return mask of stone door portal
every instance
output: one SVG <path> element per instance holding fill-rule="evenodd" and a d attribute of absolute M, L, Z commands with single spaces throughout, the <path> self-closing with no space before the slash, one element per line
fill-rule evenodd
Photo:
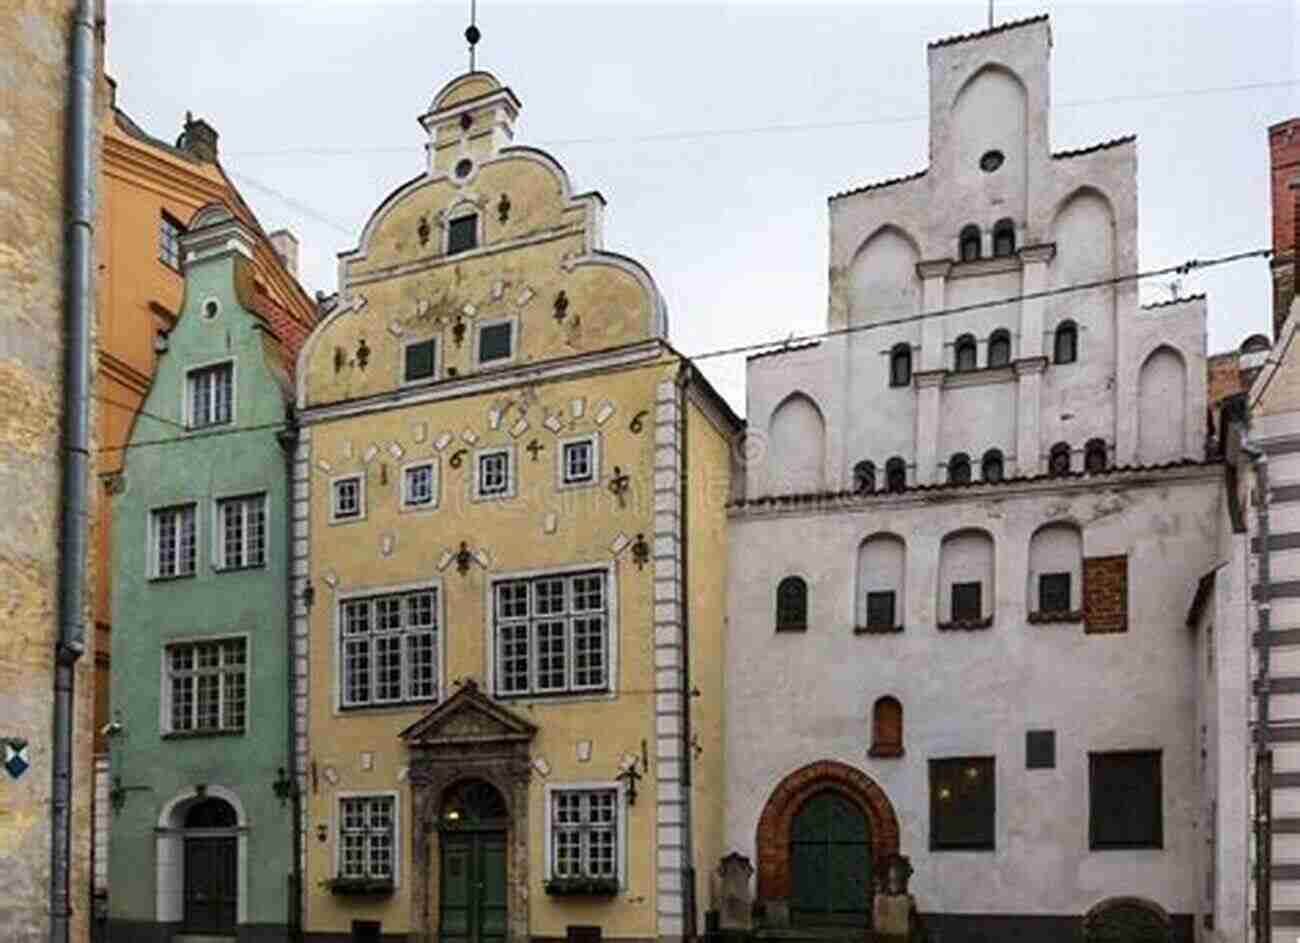
<path fill-rule="evenodd" d="M 503 943 L 507 935 L 508 919 L 507 888 L 507 833 L 509 813 L 501 794 L 490 784 L 477 778 L 456 783 L 446 791 L 440 816 L 440 903 L 439 938 L 444 943 Z"/>
<path fill-rule="evenodd" d="M 867 818 L 857 805 L 832 790 L 826 790 L 811 796 L 797 812 L 792 825 L 790 854 L 791 878 L 790 916 L 793 922 L 802 925 L 841 925 L 864 926 L 869 925 L 872 881 L 872 860 L 870 834 Z"/>

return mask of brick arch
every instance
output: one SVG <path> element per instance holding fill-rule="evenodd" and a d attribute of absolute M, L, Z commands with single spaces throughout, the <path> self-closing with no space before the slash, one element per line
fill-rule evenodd
<path fill-rule="evenodd" d="M 830 788 L 856 804 L 866 816 L 871 830 L 873 870 L 882 874 L 887 858 L 899 852 L 899 824 L 892 805 L 883 790 L 869 777 L 857 769 L 836 761 L 822 760 L 808 765 L 787 775 L 775 788 L 765 806 L 759 820 L 756 837 L 757 863 L 757 892 L 760 899 L 788 899 L 791 892 L 789 849 L 791 830 L 794 817 L 803 804 L 816 793 Z"/>

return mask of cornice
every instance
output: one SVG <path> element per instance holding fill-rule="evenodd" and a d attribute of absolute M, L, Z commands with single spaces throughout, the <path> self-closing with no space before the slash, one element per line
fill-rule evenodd
<path fill-rule="evenodd" d="M 1031 246 L 1025 246 L 1017 251 L 1024 262 L 1037 263 L 1045 263 L 1051 261 L 1056 253 L 1056 243 L 1044 243 Z"/>
<path fill-rule="evenodd" d="M 96 351 L 99 370 L 117 380 L 142 396 L 147 393 L 151 382 L 151 377 L 103 347 L 97 347 Z"/>
<path fill-rule="evenodd" d="M 402 276 L 436 269 L 448 265 L 460 264 L 465 261 L 493 256 L 504 252 L 575 236 L 583 237 L 584 233 L 583 227 L 569 225 L 504 242 L 494 243 L 451 255 L 431 255 L 422 259 L 374 270 L 349 278 L 347 284 L 349 288 Z"/>
<path fill-rule="evenodd" d="M 947 371 L 939 368 L 938 370 L 914 371 L 913 376 L 917 388 L 939 387 L 943 385 L 945 376 Z"/>
<path fill-rule="evenodd" d="M 1022 262 L 1016 255 L 1008 256 L 983 258 L 970 261 L 954 263 L 950 275 L 953 279 L 984 276 L 1017 271 L 1022 267 Z"/>
<path fill-rule="evenodd" d="M 1016 371 L 1011 365 L 1006 366 L 988 367 L 971 370 L 954 371 L 950 370 L 943 373 L 943 387 L 948 388 L 958 388 L 1010 382 L 1016 379 Z"/>
<path fill-rule="evenodd" d="M 946 258 L 941 259 L 925 260 L 916 263 L 915 267 L 919 277 L 923 279 L 936 278 L 947 278 L 953 267 L 953 260 Z"/>
<path fill-rule="evenodd" d="M 1036 374 L 1044 372 L 1048 363 L 1048 357 L 1039 355 L 1041 356 L 1019 358 L 1012 362 L 1017 376 L 1021 376 L 1029 374 Z"/>

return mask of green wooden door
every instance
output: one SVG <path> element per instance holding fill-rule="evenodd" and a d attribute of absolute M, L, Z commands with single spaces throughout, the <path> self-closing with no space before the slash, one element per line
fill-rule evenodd
<path fill-rule="evenodd" d="M 443 943 L 503 943 L 507 934 L 506 835 L 500 831 L 444 833 L 441 837 L 440 897 L 440 938 Z"/>
<path fill-rule="evenodd" d="M 801 924 L 832 924 L 869 925 L 871 876 L 870 834 L 866 817 L 856 805 L 834 792 L 827 791 L 812 796 L 797 813 L 792 827 L 790 857 L 792 887 L 790 906 L 792 919 Z"/>

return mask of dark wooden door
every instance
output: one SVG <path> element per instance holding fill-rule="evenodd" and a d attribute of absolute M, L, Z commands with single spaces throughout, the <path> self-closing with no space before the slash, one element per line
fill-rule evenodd
<path fill-rule="evenodd" d="M 441 889 L 440 938 L 443 943 L 504 943 L 507 932 L 506 855 L 506 834 L 502 831 L 446 832 L 441 836 L 440 885 Z"/>
<path fill-rule="evenodd" d="M 792 828 L 790 855 L 792 888 L 791 918 L 802 925 L 826 924 L 869 925 L 872 881 L 869 827 L 865 816 L 855 804 L 833 792 L 828 791 L 812 796 L 797 813 Z"/>
<path fill-rule="evenodd" d="M 205 933 L 233 935 L 236 931 L 237 909 L 237 839 L 233 837 L 191 837 L 184 840 L 184 924 L 186 930 Z"/>

